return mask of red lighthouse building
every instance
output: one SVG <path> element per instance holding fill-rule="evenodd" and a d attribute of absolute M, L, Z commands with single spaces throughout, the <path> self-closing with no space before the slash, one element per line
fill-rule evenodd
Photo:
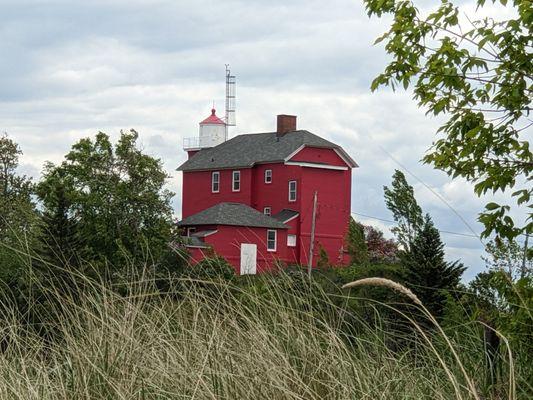
<path fill-rule="evenodd" d="M 193 260 L 199 261 L 205 254 L 213 252 L 227 259 L 240 274 L 261 272 L 273 268 L 276 263 L 307 265 L 313 251 L 312 263 L 315 267 L 321 248 L 327 253 L 330 263 L 339 265 L 347 262 L 345 241 L 350 217 L 352 168 L 358 167 L 356 163 L 341 147 L 310 132 L 297 129 L 295 116 L 278 115 L 276 132 L 243 134 L 226 141 L 224 122 L 218 118 L 213 110 L 212 115 L 201 123 L 198 141 L 185 145 L 190 158 L 177 169 L 183 173 L 182 219 L 179 223 L 188 237 L 186 241 Z M 316 208 L 314 203 L 315 192 L 317 197 Z M 314 246 L 310 245 L 314 235 Z"/>

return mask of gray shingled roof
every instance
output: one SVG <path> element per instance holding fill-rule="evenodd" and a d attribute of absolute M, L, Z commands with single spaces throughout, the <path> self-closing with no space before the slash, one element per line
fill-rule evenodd
<path fill-rule="evenodd" d="M 244 204 L 238 203 L 219 203 L 219 204 L 199 212 L 184 219 L 177 224 L 181 226 L 216 225 L 224 225 L 271 228 L 282 229 L 287 229 L 288 227 L 278 220 L 268 216 Z"/>
<path fill-rule="evenodd" d="M 289 209 L 283 209 L 283 210 L 276 214 L 271 217 L 280 221 L 284 223 L 289 220 L 298 215 L 300 214 L 296 211 Z"/>
<path fill-rule="evenodd" d="M 188 247 L 209 248 L 210 246 L 197 237 L 182 236 L 183 242 L 184 243 L 186 247 Z"/>
<path fill-rule="evenodd" d="M 346 159 L 353 163 L 352 167 L 357 165 L 341 147 L 314 134 L 305 130 L 291 131 L 278 137 L 276 132 L 239 135 L 215 147 L 201 150 L 180 166 L 177 170 L 186 171 L 233 168 L 246 168 L 258 163 L 282 162 L 292 153 L 302 146 L 322 147 L 336 149 L 341 152 Z"/>

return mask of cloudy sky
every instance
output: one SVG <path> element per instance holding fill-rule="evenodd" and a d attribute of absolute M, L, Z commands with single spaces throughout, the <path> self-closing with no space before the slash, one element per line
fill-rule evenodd
<path fill-rule="evenodd" d="M 341 144 L 361 166 L 354 172 L 352 210 L 360 221 L 378 226 L 390 237 L 391 216 L 383 202 L 383 185 L 388 184 L 395 168 L 404 168 L 423 210 L 431 214 L 442 233 L 449 259 L 461 258 L 468 267 L 467 280 L 483 268 L 481 243 L 457 214 L 461 216 L 476 233 L 482 230 L 475 217 L 485 201 L 474 196 L 471 186 L 463 181 L 451 179 L 419 161 L 432 142 L 439 120 L 425 116 L 425 110 L 418 109 L 409 92 L 393 92 L 385 90 L 370 94 L 370 81 L 386 66 L 387 58 L 382 46 L 372 46 L 373 40 L 387 29 L 387 20 L 368 19 L 361 1 L 337 0 L 194 0 L 0 0 L 0 130 L 8 133 L 24 150 L 21 171 L 38 179 L 44 161 L 59 162 L 75 141 L 103 130 L 116 138 L 121 129 L 136 128 L 146 152 L 162 159 L 172 177 L 167 184 L 176 194 L 173 203 L 177 217 L 180 213 L 181 176 L 174 170 L 187 156 L 182 150 L 183 138 L 197 135 L 199 121 L 208 115 L 213 101 L 222 116 L 224 96 L 224 64 L 228 63 L 237 78 L 237 127 L 231 130 L 230 135 L 275 130 L 275 115 L 282 113 L 298 115 L 298 126 Z M 483 12 L 505 16 L 506 9 L 495 6 Z M 473 13 L 474 5 L 466 2 L 461 6 L 466 13 Z M 433 1 L 418 1 L 422 8 Z"/>

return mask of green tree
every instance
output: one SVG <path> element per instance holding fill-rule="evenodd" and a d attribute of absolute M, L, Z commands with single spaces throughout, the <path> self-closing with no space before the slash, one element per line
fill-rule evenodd
<path fill-rule="evenodd" d="M 533 276 L 533 260 L 528 259 L 525 253 L 525 246 L 522 245 L 514 240 L 504 239 L 503 240 L 495 239 L 487 243 L 485 247 L 488 256 L 483 258 L 489 270 L 505 272 L 509 277 L 513 281 L 529 276 Z"/>
<path fill-rule="evenodd" d="M 131 265 L 131 261 L 147 262 L 151 265 L 158 262 L 169 250 L 172 222 L 170 201 L 172 194 L 163 188 L 167 175 L 162 168 L 161 161 L 143 153 L 137 146 L 138 133 L 133 130 L 127 133 L 122 132 L 117 144 L 113 146 L 108 135 L 101 132 L 97 134 L 95 139 L 85 138 L 76 143 L 60 165 L 47 164 L 38 191 L 45 213 L 54 214 L 58 211 L 57 194 L 63 191 L 68 209 L 59 211 L 64 215 L 68 215 L 76 221 L 79 234 L 83 239 L 89 259 L 109 264 L 117 268 L 126 263 Z M 64 221 L 60 216 L 58 222 Z"/>
<path fill-rule="evenodd" d="M 426 215 L 421 229 L 413 241 L 410 250 L 401 253 L 400 259 L 405 272 L 405 279 L 407 284 L 436 318 L 442 319 L 448 296 L 458 287 L 462 274 L 466 268 L 458 261 L 450 262 L 445 261 L 444 245 L 441 240 L 439 232 L 435 227 L 430 217 Z"/>
<path fill-rule="evenodd" d="M 329 268 L 331 266 L 328 255 L 325 249 L 322 245 L 320 245 L 319 252 L 319 257 L 317 261 L 317 268 L 320 270 L 325 270 Z"/>
<path fill-rule="evenodd" d="M 514 0 L 509 2 L 500 0 L 501 6 L 512 7 L 511 18 L 507 20 L 460 18 L 458 8 L 449 1 L 441 1 L 431 13 L 423 14 L 417 9 L 413 1 L 395 0 L 363 0 L 369 15 L 380 17 L 385 14 L 392 14 L 392 26 L 375 42 L 386 41 L 385 49 L 393 59 L 373 82 L 370 89 L 374 90 L 383 85 L 395 88 L 400 85 L 406 88 L 413 84 L 415 100 L 430 113 L 446 115 L 447 119 L 438 131 L 440 136 L 423 160 L 455 177 L 460 176 L 475 184 L 474 188 L 476 195 L 516 188 L 512 194 L 516 206 L 525 205 L 532 206 L 533 155 L 526 137 L 526 129 L 532 125 L 529 116 L 533 91 L 533 65 L 531 36 L 533 19 L 531 1 Z M 524 223 L 518 223 L 510 216 L 511 206 L 489 202 L 478 218 L 485 226 L 484 237 L 493 233 L 511 239 L 523 232 L 533 232 L 533 213 L 529 213 Z M 476 0 L 479 8 L 496 1 Z"/>
<path fill-rule="evenodd" d="M 386 239 L 382 231 L 375 227 L 369 225 L 365 225 L 364 230 L 368 252 L 369 261 L 373 263 L 380 263 L 393 264 L 397 262 L 398 251 L 398 244 L 392 239 Z"/>
<path fill-rule="evenodd" d="M 26 232 L 29 230 L 29 224 L 33 222 L 35 208 L 31 198 L 33 187 L 31 180 L 28 176 L 17 174 L 17 169 L 19 165 L 19 157 L 23 154 L 19 146 L 5 134 L 0 139 L 0 238 L 5 238 L 15 231 Z"/>
<path fill-rule="evenodd" d="M 32 249 L 37 230 L 37 221 L 38 215 L 32 200 L 33 185 L 31 179 L 24 175 L 18 174 L 19 158 L 22 153 L 19 146 L 5 134 L 0 137 L 0 280 L 12 282 L 28 262 L 28 252 Z"/>
<path fill-rule="evenodd" d="M 39 265 L 45 270 L 55 267 L 61 267 L 61 269 L 79 268 L 83 259 L 84 247 L 83 241 L 79 231 L 79 222 L 71 215 L 72 205 L 67 194 L 64 182 L 62 182 L 61 177 L 56 177 L 48 175 L 49 183 L 48 187 L 52 187 L 53 192 L 42 192 L 43 187 L 38 188 L 39 195 L 43 198 L 47 197 L 47 206 L 42 215 L 40 240 Z M 57 179 L 53 184 L 49 181 Z M 57 173 L 62 172 L 59 169 Z"/>
<path fill-rule="evenodd" d="M 423 224 L 423 220 L 422 211 L 415 198 L 413 187 L 409 185 L 403 173 L 396 169 L 393 178 L 391 188 L 384 186 L 384 194 L 386 206 L 393 214 L 394 219 L 398 225 L 390 230 L 396 235 L 399 244 L 406 250 L 409 250 L 412 242 Z"/>
<path fill-rule="evenodd" d="M 360 264 L 364 263 L 368 261 L 368 249 L 365 236 L 364 227 L 361 223 L 357 222 L 351 217 L 350 219 L 348 232 L 347 239 L 347 244 L 348 252 L 350 255 L 352 265 L 353 264 Z"/>
<path fill-rule="evenodd" d="M 490 325 L 503 337 L 508 341 L 513 352 L 515 365 L 528 369 L 533 363 L 533 317 L 531 311 L 533 307 L 533 277 L 525 277 L 512 282 L 508 273 L 500 269 L 492 269 L 487 272 L 480 273 L 468 286 L 473 295 L 468 298 L 470 307 L 475 307 L 475 311 L 479 320 Z M 531 372 L 524 381 L 518 380 L 516 384 L 524 394 L 524 398 L 532 398 Z"/>

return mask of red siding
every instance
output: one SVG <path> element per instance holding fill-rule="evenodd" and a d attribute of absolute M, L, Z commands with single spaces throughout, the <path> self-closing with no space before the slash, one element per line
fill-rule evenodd
<path fill-rule="evenodd" d="M 317 191 L 317 208 L 313 265 L 317 263 L 320 246 L 324 247 L 332 264 L 343 264 L 345 260 L 341 252 L 345 245 L 345 239 L 349 222 L 351 202 L 350 196 L 351 190 L 351 169 L 344 171 L 329 170 L 316 168 L 303 168 L 302 179 L 304 183 L 302 189 L 302 209 L 300 242 L 300 263 L 307 264 L 309 255 L 314 191 Z"/>
<path fill-rule="evenodd" d="M 287 247 L 287 254 L 290 261 L 288 262 L 291 264 L 295 264 L 299 263 L 300 255 L 300 247 L 298 243 L 300 236 L 300 218 L 299 216 L 291 220 L 286 223 L 289 227 L 287 234 L 296 235 L 296 247 Z"/>
<path fill-rule="evenodd" d="M 257 272 L 260 273 L 271 269 L 275 267 L 275 262 L 278 260 L 284 263 L 294 262 L 288 254 L 287 245 L 287 229 L 277 229 L 277 242 L 276 251 L 268 251 L 266 243 L 267 237 L 267 228 L 242 227 L 230 226 L 217 226 L 217 233 L 210 235 L 205 238 L 205 243 L 211 245 L 214 249 L 216 254 L 223 256 L 235 269 L 238 274 L 240 270 L 240 245 L 243 243 L 257 244 Z M 202 257 L 198 249 L 191 249 L 191 255 L 194 261 L 199 261 Z M 205 254 L 205 249 L 202 249 Z"/>
<path fill-rule="evenodd" d="M 281 163 L 273 163 L 271 164 L 264 164 L 258 165 L 253 168 L 253 182 L 252 201 L 251 206 L 259 211 L 263 212 L 264 207 L 271 207 L 273 215 L 285 208 L 295 210 L 300 210 L 300 204 L 301 168 L 297 166 L 288 166 Z M 289 202 L 288 195 L 288 185 L 291 180 L 297 180 L 297 198 L 295 202 Z M 272 170 L 272 182 L 268 184 L 264 182 L 264 174 L 267 169 Z"/>
<path fill-rule="evenodd" d="M 290 159 L 290 161 L 300 162 L 304 162 L 321 163 L 330 165 L 335 166 L 348 166 L 342 159 L 335 151 L 331 149 L 327 149 L 311 147 L 305 147 Z"/>
<path fill-rule="evenodd" d="M 345 247 L 345 239 L 348 227 L 351 205 L 351 168 L 340 170 L 285 165 L 281 163 L 258 164 L 252 168 L 241 169 L 241 192 L 232 192 L 232 170 L 220 170 L 220 193 L 211 193 L 211 171 L 193 172 L 185 172 L 183 178 L 183 199 L 182 218 L 186 217 L 222 202 L 237 202 L 249 205 L 262 212 L 265 207 L 270 207 L 273 215 L 286 208 L 300 212 L 299 217 L 289 222 L 289 230 L 278 230 L 278 250 L 274 253 L 266 251 L 266 228 L 220 227 L 218 233 L 206 237 L 205 241 L 213 246 L 216 253 L 226 258 L 238 270 L 240 266 L 240 243 L 254 243 L 258 245 L 258 272 L 272 268 L 273 259 L 279 259 L 287 263 L 296 263 L 307 264 L 309 255 L 313 202 L 314 191 L 318 191 L 318 207 L 315 234 L 314 266 L 317 262 L 321 245 L 325 249 L 332 264 L 347 264 L 347 257 L 341 252 Z M 293 157 L 290 161 L 322 163 L 334 166 L 347 166 L 334 150 L 308 147 L 303 149 Z M 292 180 L 297 180 L 297 201 L 288 202 L 288 182 Z M 297 234 L 297 247 L 287 248 L 287 233 Z M 266 169 L 272 169 L 272 183 L 264 183 L 264 173 Z"/>
<path fill-rule="evenodd" d="M 234 169 L 241 171 L 241 187 L 239 192 L 232 192 L 232 170 L 218 170 L 220 173 L 220 189 L 218 193 L 212 193 L 211 188 L 212 171 L 185 172 L 183 175 L 182 218 L 184 218 L 215 205 L 224 202 L 235 202 L 251 205 L 251 187 L 252 169 L 249 168 L 245 169 Z"/>

